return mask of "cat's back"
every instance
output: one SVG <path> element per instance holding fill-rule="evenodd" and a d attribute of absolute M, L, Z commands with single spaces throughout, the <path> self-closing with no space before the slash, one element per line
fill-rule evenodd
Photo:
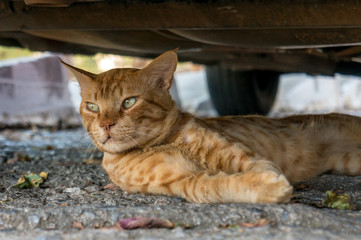
<path fill-rule="evenodd" d="M 356 116 L 331 113 L 332 114 L 309 115 L 298 115 L 281 118 L 271 118 L 260 116 L 230 116 L 204 119 L 205 124 L 210 128 L 224 136 L 229 137 L 232 142 L 239 142 L 245 145 L 250 145 L 252 149 L 259 151 L 262 149 L 282 149 L 292 147 L 292 149 L 303 148 L 309 149 L 323 144 L 340 144 L 344 145 L 353 142 L 361 142 L 361 118 Z"/>
<path fill-rule="evenodd" d="M 291 125 L 300 125 L 297 123 L 292 123 L 292 121 L 286 121 L 283 119 L 275 119 L 262 116 L 254 115 L 247 116 L 227 116 L 212 118 L 203 119 L 206 125 L 214 131 L 216 131 L 222 134 L 238 135 L 240 134 L 244 136 L 267 135 L 280 131 L 290 131 L 294 127 L 296 127 Z"/>

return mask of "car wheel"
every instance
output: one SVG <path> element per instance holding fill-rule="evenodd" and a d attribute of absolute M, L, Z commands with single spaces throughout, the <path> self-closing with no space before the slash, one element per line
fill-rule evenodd
<path fill-rule="evenodd" d="M 236 71 L 218 66 L 206 66 L 206 74 L 210 96 L 214 106 L 220 115 L 237 115 L 258 114 L 265 115 L 270 111 L 276 96 L 280 73 L 272 71 L 262 71 L 258 70 L 248 71 Z"/>

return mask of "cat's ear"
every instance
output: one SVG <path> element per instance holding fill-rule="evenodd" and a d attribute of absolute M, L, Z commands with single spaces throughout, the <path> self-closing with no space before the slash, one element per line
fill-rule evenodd
<path fill-rule="evenodd" d="M 95 81 L 97 75 L 86 71 L 75 67 L 68 64 L 63 61 L 59 58 L 62 64 L 68 68 L 74 75 L 78 81 L 81 89 L 87 89 L 90 84 Z"/>
<path fill-rule="evenodd" d="M 143 67 L 142 72 L 146 74 L 150 82 L 152 80 L 151 84 L 157 84 L 154 86 L 167 90 L 171 87 L 173 80 L 173 75 L 176 69 L 178 61 L 177 56 L 177 49 L 174 50 L 171 50 L 164 53 L 155 59 L 149 64 L 144 68 Z"/>

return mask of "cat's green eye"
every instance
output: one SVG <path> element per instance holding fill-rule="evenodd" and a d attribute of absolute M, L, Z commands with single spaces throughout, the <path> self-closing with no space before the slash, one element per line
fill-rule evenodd
<path fill-rule="evenodd" d="M 124 109 L 128 109 L 133 106 L 136 102 L 137 101 L 137 97 L 132 97 L 125 99 L 122 104 L 122 105 Z"/>
<path fill-rule="evenodd" d="M 99 107 L 95 104 L 91 103 L 87 103 L 87 109 L 93 112 L 99 112 Z"/>

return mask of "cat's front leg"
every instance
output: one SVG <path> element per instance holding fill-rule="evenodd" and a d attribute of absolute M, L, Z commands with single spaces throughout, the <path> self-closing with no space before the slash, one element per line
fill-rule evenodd
<path fill-rule="evenodd" d="M 260 157 L 253 157 L 243 162 L 242 167 L 242 171 L 244 175 L 253 175 L 253 181 L 251 176 L 249 177 L 249 181 L 253 182 L 258 194 L 258 199 L 257 201 L 266 203 L 271 202 L 288 202 L 291 197 L 293 189 L 286 177 L 282 172 L 280 168 L 272 161 L 266 160 Z"/>
<path fill-rule="evenodd" d="M 150 151 L 143 153 L 134 152 L 123 155 L 114 155 L 107 153 L 104 154 L 103 161 L 103 166 L 109 175 L 110 179 L 118 186 L 127 192 L 132 193 L 138 192 L 145 193 L 162 194 L 176 196 L 183 196 L 183 195 L 173 191 L 174 183 L 180 182 L 180 181 L 196 174 L 198 170 L 194 164 L 186 160 L 180 152 L 173 148 L 167 148 L 160 151 L 156 148 L 154 152 Z"/>
<path fill-rule="evenodd" d="M 128 155 L 117 161 L 116 159 L 110 160 L 104 159 L 103 165 L 113 182 L 128 192 L 138 192 L 170 195 L 182 197 L 192 202 L 205 203 L 239 202 L 262 203 L 276 203 L 287 202 L 290 198 L 293 189 L 283 175 L 268 168 L 262 168 L 262 162 L 259 162 L 244 173 L 228 174 L 221 172 L 215 175 L 211 175 L 205 171 L 200 171 L 180 153 L 174 150 L 169 150 L 152 154 L 135 156 Z"/>
<path fill-rule="evenodd" d="M 290 200 L 292 193 L 292 187 L 281 171 L 273 162 L 266 160 L 252 158 L 247 161 L 249 162 L 244 162 L 244 171 L 239 173 L 229 174 L 221 172 L 215 175 L 211 175 L 207 172 L 199 172 L 173 183 L 172 190 L 190 201 L 195 202 L 215 203 L 222 202 L 238 202 L 261 203 L 282 203 L 287 202 Z"/>
<path fill-rule="evenodd" d="M 205 172 L 199 173 L 193 176 L 189 176 L 180 180 L 179 182 L 176 182 L 171 186 L 172 192 L 183 197 L 192 202 L 207 203 L 223 203 L 236 202 L 259 203 L 284 203 L 290 200 L 292 192 L 292 188 L 284 176 L 273 172 L 253 172 L 249 172 L 229 175 L 224 173 L 219 173 L 215 175 L 209 175 Z"/>

